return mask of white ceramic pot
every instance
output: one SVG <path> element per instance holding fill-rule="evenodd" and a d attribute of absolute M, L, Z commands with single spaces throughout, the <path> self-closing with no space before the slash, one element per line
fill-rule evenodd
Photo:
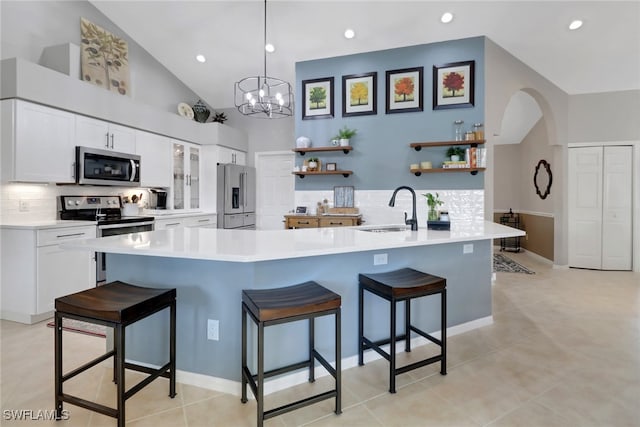
<path fill-rule="evenodd" d="M 317 162 L 309 162 L 308 164 L 308 168 L 314 170 L 316 169 L 318 165 Z"/>
<path fill-rule="evenodd" d="M 455 162 L 460 161 L 460 156 L 458 155 L 452 155 L 451 157 L 451 161 Z"/>
<path fill-rule="evenodd" d="M 340 146 L 349 146 L 350 141 L 349 139 L 345 139 L 343 138 L 339 140 Z"/>
<path fill-rule="evenodd" d="M 307 148 L 311 147 L 311 139 L 307 137 L 303 136 L 302 136 L 296 139 L 296 147 L 299 148 Z"/>

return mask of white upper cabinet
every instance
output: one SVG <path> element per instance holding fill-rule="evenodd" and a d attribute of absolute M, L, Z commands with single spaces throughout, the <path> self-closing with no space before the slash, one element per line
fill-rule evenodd
<path fill-rule="evenodd" d="M 141 179 L 140 184 L 144 187 L 162 187 L 167 188 L 171 187 L 172 179 L 172 143 L 170 138 L 152 133 L 136 130 L 135 140 L 136 142 L 136 152 L 141 158 L 140 177 Z"/>
<path fill-rule="evenodd" d="M 173 209 L 200 209 L 200 179 L 201 175 L 200 166 L 200 146 L 180 141 L 173 140 L 173 183 L 172 187 L 173 195 Z"/>
<path fill-rule="evenodd" d="M 246 165 L 246 152 L 241 151 L 222 146 L 217 146 L 218 154 L 218 163 L 227 164 L 231 164 Z"/>
<path fill-rule="evenodd" d="M 75 149 L 74 134 L 75 115 L 67 112 L 23 101 L 13 99 L 1 100 L 2 132 L 2 177 L 4 181 L 43 182 L 70 183 L 75 182 L 74 173 Z"/>
<path fill-rule="evenodd" d="M 100 120 L 84 116 L 77 115 L 76 120 L 76 145 L 90 147 L 100 149 L 132 154 L 136 152 L 136 135 L 134 129 Z"/>

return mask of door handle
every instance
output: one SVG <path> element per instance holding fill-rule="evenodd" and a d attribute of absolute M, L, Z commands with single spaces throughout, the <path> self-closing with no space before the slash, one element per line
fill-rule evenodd
<path fill-rule="evenodd" d="M 106 142 L 105 147 L 108 148 L 109 148 L 109 135 L 108 131 L 105 135 L 106 139 Z"/>
<path fill-rule="evenodd" d="M 114 149 L 114 135 L 112 132 L 111 137 L 111 148 Z"/>

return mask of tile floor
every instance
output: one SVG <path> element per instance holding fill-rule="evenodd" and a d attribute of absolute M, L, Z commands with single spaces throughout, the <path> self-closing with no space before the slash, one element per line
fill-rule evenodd
<path fill-rule="evenodd" d="M 265 426 L 524 426 L 640 426 L 640 273 L 553 269 L 528 254 L 509 254 L 513 258 L 535 271 L 535 275 L 499 273 L 494 288 L 494 324 L 449 338 L 448 376 L 440 376 L 436 364 L 399 376 L 397 395 L 387 393 L 387 364 L 381 360 L 343 371 L 343 414 L 333 415 L 333 401 L 327 401 L 269 420 Z M 70 418 L 65 421 L 8 421 L 6 410 L 29 409 L 36 412 L 53 408 L 53 331 L 42 323 L 30 326 L 1 321 L 1 389 L 2 425 L 116 426 L 114 419 L 69 405 Z M 129 400 L 127 406 L 128 426 L 178 427 L 211 426 L 255 426 L 255 403 L 241 404 L 238 397 L 178 383 L 176 399 L 168 399 L 166 379 L 159 379 Z M 115 387 L 111 381 L 110 365 L 106 362 L 67 384 L 65 389 L 107 404 L 114 404 Z M 65 365 L 71 366 L 99 354 L 104 343 L 103 339 L 65 332 Z M 275 406 L 288 397 L 330 386 L 325 376 L 312 386 L 305 384 L 267 397 L 267 406 Z M 423 355 L 435 346 L 424 346 L 400 357 L 404 360 Z"/>

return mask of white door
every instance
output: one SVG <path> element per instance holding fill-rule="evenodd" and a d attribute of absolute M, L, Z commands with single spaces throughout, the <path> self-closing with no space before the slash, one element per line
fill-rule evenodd
<path fill-rule="evenodd" d="M 603 203 L 602 230 L 602 270 L 631 270 L 632 262 L 632 156 L 632 147 L 628 146 L 604 147 Z"/>
<path fill-rule="evenodd" d="M 295 161 L 294 157 L 295 153 L 283 152 L 258 152 L 256 156 L 257 210 L 256 229 L 261 230 L 284 228 L 284 215 L 291 210 L 295 203 L 295 177 L 292 173 Z"/>
<path fill-rule="evenodd" d="M 570 175 L 568 184 L 569 214 L 568 236 L 569 242 L 569 265 L 573 267 L 597 269 L 601 269 L 602 241 L 602 165 L 603 147 L 598 147 L 569 148 L 569 167 Z"/>
<path fill-rule="evenodd" d="M 632 255 L 631 187 L 632 179 L 632 147 L 582 147 L 569 149 L 569 180 L 568 184 L 569 216 L 569 263 L 570 267 L 612 270 L 630 270 Z"/>

